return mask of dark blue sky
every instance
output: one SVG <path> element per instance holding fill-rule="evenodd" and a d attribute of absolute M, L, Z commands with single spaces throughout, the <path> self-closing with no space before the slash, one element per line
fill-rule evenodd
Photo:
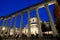
<path fill-rule="evenodd" d="M 0 0 L 0 16 L 5 16 L 17 11 L 30 6 L 34 4 L 36 4 L 40 2 L 42 2 L 42 0 Z"/>
<path fill-rule="evenodd" d="M 0 0 L 0 18 L 2 16 L 6 16 L 17 11 L 30 6 L 34 4 L 36 4 L 40 2 L 42 2 L 42 0 Z M 39 8 L 41 9 L 37 9 L 39 10 L 39 14 L 42 21 L 48 21 L 48 17 L 47 12 L 45 8 Z M 28 18 L 27 12 L 25 12 L 25 14 L 23 16 L 23 27 L 25 27 L 25 26 L 28 22 L 27 16 Z M 36 12 L 37 11 L 33 10 L 30 12 L 30 16 L 31 18 L 36 16 L 36 14 L 35 16 Z M 49 8 L 53 16 L 54 5 L 55 4 L 51 5 L 50 4 Z M 16 26 L 19 27 L 20 25 L 20 16 L 17 17 Z M 12 20 L 12 28 L 14 24 L 14 17 Z M 1 22 L 0 20 L 0 24 L 1 26 Z M 54 18 L 53 17 L 53 19 L 54 19 Z M 9 21 L 8 20 L 8 22 L 9 22 Z M 8 24 L 9 26 L 9 23 Z"/>

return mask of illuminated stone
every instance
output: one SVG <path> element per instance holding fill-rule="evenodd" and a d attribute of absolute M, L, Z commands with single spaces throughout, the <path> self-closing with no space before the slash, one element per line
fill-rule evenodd
<path fill-rule="evenodd" d="M 2 29 L 3 31 L 7 29 L 5 28 L 4 26 Z"/>
<path fill-rule="evenodd" d="M 10 29 L 10 35 L 14 35 L 14 29 Z"/>

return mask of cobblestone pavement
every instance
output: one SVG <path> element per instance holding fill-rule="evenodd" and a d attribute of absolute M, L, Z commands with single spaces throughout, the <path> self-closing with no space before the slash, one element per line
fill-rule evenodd
<path fill-rule="evenodd" d="M 58 40 L 58 38 L 56 37 L 48 37 L 36 38 L 31 38 L 26 37 L 22 38 L 4 38 L 0 40 Z"/>

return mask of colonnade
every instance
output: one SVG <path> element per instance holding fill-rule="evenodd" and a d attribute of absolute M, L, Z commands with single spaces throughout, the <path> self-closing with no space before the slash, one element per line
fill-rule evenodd
<path fill-rule="evenodd" d="M 28 13 L 28 34 L 30 35 L 28 37 L 30 37 L 31 36 L 31 32 L 30 32 L 30 12 L 32 9 L 35 9 L 36 10 L 36 18 L 37 18 L 38 29 L 39 28 L 39 37 L 43 37 L 42 28 L 41 28 L 40 17 L 39 17 L 39 13 L 38 10 L 40 6 L 37 7 L 34 7 L 34 8 L 29 8 L 29 9 L 27 9 L 27 13 Z M 11 28 L 12 25 L 12 18 L 14 17 L 15 18 L 15 20 L 14 20 L 14 35 L 15 35 L 15 28 L 16 28 L 16 19 L 18 15 L 20 15 L 20 34 L 22 36 L 22 23 L 24 20 L 22 19 L 23 18 L 23 13 L 24 13 L 24 11 L 21 12 L 19 12 L 19 14 L 18 15 L 12 15 L 10 17 L 7 17 L 7 18 L 0 18 L 0 20 L 2 20 L 2 27 L 4 27 L 4 20 L 7 20 L 10 19 L 10 25 L 9 25 L 9 30 Z M 53 32 L 53 36 L 58 36 L 58 33 L 55 27 L 54 22 L 52 18 L 50 10 L 49 10 L 48 3 L 45 3 L 44 6 L 46 9 L 48 14 L 48 17 L 49 17 L 49 22 L 50 22 L 51 28 Z M 10 30 L 8 32 L 10 32 Z M 8 23 L 5 23 L 8 24 Z M 8 27 L 8 26 L 5 26 Z M 7 22 L 7 21 L 6 21 Z"/>

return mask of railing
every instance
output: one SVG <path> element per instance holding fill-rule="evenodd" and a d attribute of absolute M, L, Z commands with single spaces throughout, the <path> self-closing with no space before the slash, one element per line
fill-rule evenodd
<path fill-rule="evenodd" d="M 4 27 L 4 20 L 6 20 L 6 23 L 8 19 L 10 19 L 10 23 L 9 30 L 8 32 L 10 32 L 10 30 L 12 23 L 12 18 L 14 17 L 15 18 L 14 23 L 14 37 L 15 35 L 16 22 L 16 19 L 19 14 L 21 16 L 20 25 L 20 36 L 22 36 L 22 19 L 23 13 L 27 11 L 28 13 L 28 27 L 29 25 L 28 30 L 28 35 L 29 33 L 28 37 L 32 36 L 31 35 L 30 28 L 30 11 L 34 9 L 36 10 L 36 14 L 37 22 L 39 30 L 39 37 L 43 37 L 43 35 L 41 25 L 39 16 L 38 11 L 39 8 L 45 7 L 48 13 L 49 20 L 51 27 L 51 28 L 53 32 L 53 37 L 58 36 L 59 36 L 59 35 L 55 27 L 54 22 L 52 18 L 51 13 L 48 6 L 49 5 L 56 3 L 56 1 L 55 0 L 51 0 L 53 1 L 43 2 L 38 4 L 25 9 L 24 9 L 21 11 L 16 12 L 15 14 L 9 15 L 6 17 L 1 17 L 0 20 L 2 20 L 2 27 Z M 0 33 L 1 35 L 1 31 Z M 7 27 L 7 26 L 6 25 L 6 27 Z M 2 29 L 1 30 L 2 32 Z M 4 33 L 3 34 L 4 36 Z M 8 33 L 8 34 L 9 34 L 10 33 Z"/>

